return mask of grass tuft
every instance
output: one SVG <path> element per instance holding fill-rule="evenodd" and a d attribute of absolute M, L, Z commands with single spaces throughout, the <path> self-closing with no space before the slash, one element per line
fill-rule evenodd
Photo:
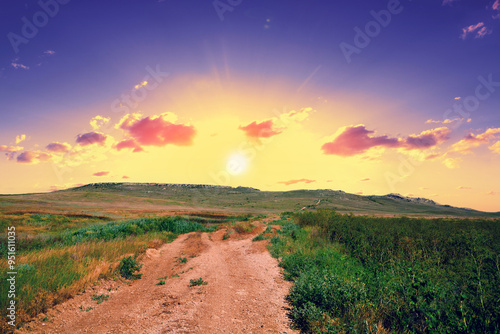
<path fill-rule="evenodd" d="M 207 285 L 208 283 L 204 281 L 203 280 L 201 277 L 197 279 L 191 279 L 190 282 L 189 286 L 191 287 L 196 286 Z"/>
<path fill-rule="evenodd" d="M 93 301 L 97 301 L 97 304 L 101 304 L 102 302 L 106 301 L 111 297 L 108 295 L 100 294 L 102 295 L 93 295 L 92 298 Z"/>

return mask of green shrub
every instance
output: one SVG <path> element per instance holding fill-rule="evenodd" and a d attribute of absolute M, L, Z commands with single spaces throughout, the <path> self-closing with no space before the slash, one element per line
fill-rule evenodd
<path fill-rule="evenodd" d="M 222 240 L 226 240 L 230 238 L 230 236 L 233 232 L 234 231 L 227 229 L 222 238 Z"/>
<path fill-rule="evenodd" d="M 128 257 L 123 258 L 118 268 L 118 270 L 121 276 L 127 279 L 140 279 L 142 275 L 143 274 L 134 274 L 135 272 L 140 270 L 143 267 L 136 261 L 135 257 L 130 256 Z"/>
<path fill-rule="evenodd" d="M 268 238 L 261 234 L 262 235 L 259 235 L 253 238 L 252 241 L 259 241 L 268 239 Z"/>
<path fill-rule="evenodd" d="M 207 285 L 208 283 L 204 281 L 203 280 L 201 277 L 197 279 L 192 279 L 190 280 L 190 284 L 189 286 L 191 287 L 196 286 Z"/>

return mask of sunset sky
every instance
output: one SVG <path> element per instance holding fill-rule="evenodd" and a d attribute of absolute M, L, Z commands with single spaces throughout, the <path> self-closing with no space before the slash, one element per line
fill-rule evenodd
<path fill-rule="evenodd" d="M 331 189 L 366 195 L 395 193 L 431 199 L 439 203 L 488 211 L 500 211 L 500 0 L 347 1 L 315 0 L 304 1 L 224 0 L 217 1 L 145 0 L 76 1 L 56 0 L 27 1 L 4 0 L 0 14 L 0 194 L 44 192 L 95 182 L 146 182 L 211 184 L 254 187 L 264 190 Z"/>

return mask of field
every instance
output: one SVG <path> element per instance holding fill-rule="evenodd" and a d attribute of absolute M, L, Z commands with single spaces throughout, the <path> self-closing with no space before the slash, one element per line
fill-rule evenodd
<path fill-rule="evenodd" d="M 279 192 L 261 192 L 255 189 L 183 185 L 95 184 L 53 193 L 0 196 L 0 213 L 2 268 L 8 268 L 7 228 L 14 226 L 16 231 L 17 301 L 16 323 L 20 326 L 103 280 L 123 281 L 123 261 L 142 262 L 147 249 L 158 249 L 186 233 L 220 234 L 219 247 L 226 247 L 224 242 L 249 238 L 257 245 L 268 245 L 284 270 L 284 277 L 294 283 L 289 295 L 293 325 L 303 332 L 325 333 L 404 332 L 414 333 L 489 332 L 499 331 L 500 231 L 498 213 L 487 213 L 445 206 L 423 199 L 410 199 L 394 195 L 365 197 L 328 190 Z M 8 275 L 5 270 L 0 273 L 0 307 L 7 308 Z M 266 226 L 261 226 L 264 217 L 273 217 L 286 211 L 285 216 L 266 220 Z M 10 329 L 5 320 L 1 323 L 4 330 Z"/>
<path fill-rule="evenodd" d="M 374 332 L 421 333 L 495 333 L 500 331 L 500 220 L 488 220 L 387 218 L 364 216 L 342 215 L 330 210 L 321 210 L 317 212 L 294 213 L 284 225 L 279 236 L 272 239 L 271 253 L 280 259 L 280 264 L 285 270 L 285 277 L 295 282 L 289 296 L 294 325 L 306 333 L 370 333 Z"/>

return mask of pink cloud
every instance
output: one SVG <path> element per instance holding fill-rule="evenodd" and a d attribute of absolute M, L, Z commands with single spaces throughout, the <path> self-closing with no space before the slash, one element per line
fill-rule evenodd
<path fill-rule="evenodd" d="M 134 153 L 141 152 L 143 151 L 142 147 L 139 146 L 135 140 L 131 139 L 127 140 L 124 140 L 120 142 L 116 145 L 116 149 L 119 151 L 123 149 L 130 148 L 131 150 L 132 148 Z"/>
<path fill-rule="evenodd" d="M 370 178 L 366 178 L 361 180 L 363 182 L 372 180 Z"/>
<path fill-rule="evenodd" d="M 346 157 L 361 154 L 373 147 L 399 147 L 402 145 L 397 138 L 390 138 L 386 135 L 382 136 L 368 136 L 375 132 L 373 131 L 367 130 L 364 125 L 344 127 L 341 132 L 332 142 L 326 143 L 321 147 L 325 155 L 337 155 Z"/>
<path fill-rule="evenodd" d="M 70 151 L 71 147 L 69 144 L 63 143 L 54 142 L 47 145 L 46 148 L 49 152 L 58 153 L 66 153 Z"/>
<path fill-rule="evenodd" d="M 491 32 L 484 24 L 483 22 L 480 22 L 475 25 L 471 25 L 462 29 L 462 33 L 461 38 L 465 40 L 468 35 L 470 34 L 474 34 L 476 39 L 477 38 L 482 38 L 488 34 L 492 33 Z"/>
<path fill-rule="evenodd" d="M 290 125 L 299 123 L 305 121 L 314 110 L 309 107 L 298 110 L 293 110 L 283 113 L 276 117 L 261 121 L 255 121 L 245 126 L 240 126 L 239 129 L 245 132 L 246 136 L 253 139 L 268 138 L 283 133 Z"/>
<path fill-rule="evenodd" d="M 126 176 L 122 176 L 122 179 L 128 179 L 131 177 Z"/>
<path fill-rule="evenodd" d="M 357 192 L 354 194 L 359 195 L 363 195 L 363 192 Z"/>
<path fill-rule="evenodd" d="M 441 156 L 440 154 L 429 154 L 431 155 L 427 155 L 425 158 L 425 160 L 432 160 L 437 158 Z"/>
<path fill-rule="evenodd" d="M 311 183 L 316 182 L 316 180 L 302 179 L 297 179 L 299 180 L 293 180 L 277 182 L 280 184 L 283 184 L 288 186 L 289 185 L 300 183 L 304 183 L 308 184 Z"/>
<path fill-rule="evenodd" d="M 444 142 L 449 139 L 449 135 L 452 131 L 446 127 L 436 128 L 437 129 L 427 130 L 422 132 L 418 135 L 410 135 L 405 141 L 404 145 L 407 150 L 418 149 L 426 149 L 440 144 Z"/>
<path fill-rule="evenodd" d="M 142 118 L 139 114 L 128 114 L 122 119 L 118 125 L 119 128 L 127 132 L 127 135 L 133 138 L 138 145 L 153 146 L 161 147 L 170 144 L 181 146 L 185 146 L 192 145 L 193 139 L 196 134 L 194 127 L 192 126 L 181 124 L 175 124 L 171 121 L 172 115 L 170 114 L 163 114 L 159 116 L 150 116 Z"/>
<path fill-rule="evenodd" d="M 30 67 L 20 63 L 13 62 L 12 61 L 11 66 L 16 69 L 20 69 L 29 70 L 30 68 Z"/>
<path fill-rule="evenodd" d="M 32 164 L 36 164 L 40 162 L 45 162 L 51 159 L 52 155 L 43 152 L 33 151 L 26 151 L 17 156 L 17 162 L 19 163 Z"/>
<path fill-rule="evenodd" d="M 395 148 L 403 148 L 407 150 L 414 150 L 418 149 L 423 150 L 436 146 L 449 139 L 448 135 L 452 131 L 445 127 L 438 128 L 424 131 L 417 135 L 409 135 L 406 139 L 400 138 L 390 138 L 386 135 L 382 136 L 370 136 L 375 132 L 366 129 L 364 125 L 359 125 L 341 128 L 339 133 L 332 142 L 326 143 L 321 147 L 325 155 L 336 155 L 346 157 L 361 154 L 374 147 Z"/>
<path fill-rule="evenodd" d="M 76 141 L 80 146 L 86 146 L 96 144 L 103 146 L 107 138 L 107 136 L 101 133 L 95 132 L 88 132 L 90 133 L 80 134 L 78 135 Z"/>
<path fill-rule="evenodd" d="M 101 171 L 103 172 L 98 172 L 93 174 L 93 176 L 97 176 L 98 177 L 102 176 L 106 176 L 111 172 L 107 171 Z"/>
<path fill-rule="evenodd" d="M 497 0 L 493 3 L 492 8 L 493 10 L 497 12 L 493 17 L 495 19 L 500 18 L 500 0 Z"/>
<path fill-rule="evenodd" d="M 238 127 L 245 132 L 248 137 L 253 138 L 268 138 L 282 133 L 283 128 L 275 128 L 273 120 L 269 120 L 258 123 L 255 121 L 245 126 Z"/>

